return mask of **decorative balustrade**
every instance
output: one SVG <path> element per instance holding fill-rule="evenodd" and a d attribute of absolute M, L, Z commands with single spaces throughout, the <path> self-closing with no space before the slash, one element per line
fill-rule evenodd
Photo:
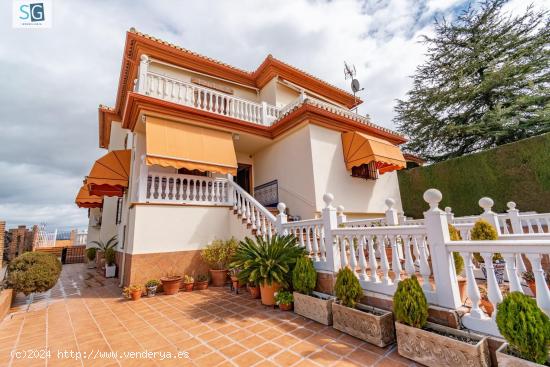
<path fill-rule="evenodd" d="M 232 204 L 229 195 L 228 189 L 229 185 L 227 179 L 223 178 L 213 178 L 200 176 L 166 173 L 149 172 L 148 176 L 146 193 L 145 197 L 147 202 L 156 203 L 160 202 L 164 203 L 185 204 L 224 205 L 228 205 Z"/>
<path fill-rule="evenodd" d="M 73 244 L 73 246 L 79 246 L 86 245 L 87 243 L 87 232 L 83 232 L 81 233 L 76 233 L 75 236 Z"/>
<path fill-rule="evenodd" d="M 143 93 L 150 96 L 164 100 L 196 108 L 205 111 L 238 119 L 257 124 L 268 126 L 272 124 L 279 116 L 280 112 L 278 108 L 264 102 L 257 103 L 229 95 L 225 93 L 210 89 L 152 72 L 147 72 L 146 78 L 147 81 Z"/>
<path fill-rule="evenodd" d="M 323 219 L 311 219 L 309 220 L 305 220 L 285 223 L 282 227 L 285 234 L 293 234 L 298 240 L 302 247 L 303 246 L 314 261 L 319 263 L 326 262 L 326 251 L 323 222 Z"/>

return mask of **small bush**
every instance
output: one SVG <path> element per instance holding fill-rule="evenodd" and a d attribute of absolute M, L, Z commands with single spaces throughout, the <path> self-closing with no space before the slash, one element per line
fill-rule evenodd
<path fill-rule="evenodd" d="M 427 321 L 428 315 L 428 303 L 421 287 L 415 275 L 398 283 L 398 286 L 393 298 L 393 309 L 396 320 L 404 324 L 418 328 L 424 327 Z"/>
<path fill-rule="evenodd" d="M 508 342 L 511 348 L 519 354 L 524 359 L 544 365 L 548 358 L 548 346 L 550 342 L 550 323 L 549 319 L 536 304 L 535 300 L 519 292 L 511 292 L 497 307 L 496 323 L 500 332 Z"/>
<path fill-rule="evenodd" d="M 157 286 L 157 287 L 161 284 L 159 280 L 155 279 L 151 279 L 146 282 L 145 285 L 146 288 L 153 287 Z"/>
<path fill-rule="evenodd" d="M 215 240 L 204 248 L 201 254 L 204 261 L 209 265 L 210 269 L 215 270 L 226 270 L 229 263 L 234 255 L 239 244 L 235 238 L 231 238 L 231 239 L 227 241 L 219 240 Z"/>
<path fill-rule="evenodd" d="M 27 252 L 14 259 L 10 264 L 8 270 L 8 286 L 13 288 L 14 292 L 21 292 L 27 295 L 37 292 L 44 292 L 52 288 L 58 280 L 62 269 L 62 265 L 55 255 L 51 254 L 36 252 Z"/>
<path fill-rule="evenodd" d="M 335 289 L 336 297 L 340 300 L 343 305 L 352 308 L 354 308 L 357 303 L 360 299 L 363 294 L 362 288 L 357 277 L 352 270 L 348 267 L 338 270 L 336 281 L 334 287 Z"/>
<path fill-rule="evenodd" d="M 315 289 L 317 276 L 312 260 L 307 255 L 302 257 L 298 258 L 293 272 L 292 277 L 293 286 L 296 291 L 303 294 L 309 295 Z"/>
<path fill-rule="evenodd" d="M 472 240 L 498 240 L 498 234 L 495 228 L 491 224 L 481 218 L 480 220 L 476 221 L 473 227 L 470 232 Z M 474 253 L 473 255 L 476 260 L 480 263 L 484 263 L 483 257 L 478 253 Z M 492 260 L 493 262 L 503 259 L 500 253 L 494 253 Z"/>
<path fill-rule="evenodd" d="M 289 305 L 293 303 L 293 295 L 290 291 L 283 290 L 278 292 L 275 295 L 275 300 L 277 305 Z"/>
<path fill-rule="evenodd" d="M 191 275 L 184 275 L 183 278 L 183 283 L 194 283 L 195 280 L 194 279 Z"/>
<path fill-rule="evenodd" d="M 195 281 L 198 282 L 202 282 L 209 281 L 209 279 L 208 275 L 204 274 L 199 274 L 198 276 L 197 274 Z"/>
<path fill-rule="evenodd" d="M 115 264 L 116 260 L 116 252 L 114 248 L 107 248 L 104 253 L 104 255 L 105 261 L 108 266 L 112 266 Z"/>
<path fill-rule="evenodd" d="M 461 255 L 457 252 L 453 252 L 453 258 L 455 265 L 456 276 L 460 275 L 464 268 L 464 261 Z M 459 233 L 453 225 L 449 224 L 448 227 L 451 241 L 457 241 L 462 240 L 460 233 Z"/>
<path fill-rule="evenodd" d="M 97 252 L 97 248 L 94 247 L 86 249 L 86 256 L 89 261 L 91 261 L 95 260 Z"/>

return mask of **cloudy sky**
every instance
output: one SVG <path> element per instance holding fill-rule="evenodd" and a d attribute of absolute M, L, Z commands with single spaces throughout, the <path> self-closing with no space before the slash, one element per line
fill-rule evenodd
<path fill-rule="evenodd" d="M 431 34 L 434 16 L 443 15 L 450 19 L 466 5 L 462 0 L 314 1 L 280 0 L 246 1 L 101 1 L 53 0 L 53 28 L 41 30 L 12 29 L 12 0 L 2 0 L 0 6 L 0 219 L 8 221 L 8 225 L 46 223 L 51 227 L 87 226 L 86 210 L 74 206 L 74 198 L 93 161 L 105 153 L 98 148 L 97 108 L 98 104 L 114 105 L 126 29 L 133 28 L 247 70 L 254 70 L 268 53 L 345 89 L 349 88 L 343 74 L 343 60 L 356 64 L 358 78 L 365 89 L 361 96 L 365 102 L 359 112 L 370 114 L 374 122 L 392 128 L 393 109 L 396 98 L 403 98 L 410 85 L 409 77 L 423 60 L 425 48 L 419 41 L 420 34 Z M 506 7 L 515 12 L 525 8 L 525 0 L 514 0 Z"/>

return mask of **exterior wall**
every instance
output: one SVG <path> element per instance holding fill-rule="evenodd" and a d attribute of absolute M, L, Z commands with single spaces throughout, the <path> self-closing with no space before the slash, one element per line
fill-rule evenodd
<path fill-rule="evenodd" d="M 261 101 L 265 101 L 269 104 L 277 106 L 277 89 L 278 79 L 279 78 L 275 77 L 269 81 L 260 91 L 260 97 Z"/>
<path fill-rule="evenodd" d="M 280 83 L 277 83 L 277 89 L 276 94 L 277 92 L 276 100 L 277 104 L 275 104 L 279 107 L 282 107 L 294 101 L 298 98 L 300 94 L 298 91 L 288 87 Z"/>
<path fill-rule="evenodd" d="M 126 137 L 129 130 L 121 128 L 121 122 L 114 122 L 114 120 L 111 124 L 111 129 L 109 145 L 109 151 L 116 150 L 126 149 L 125 144 Z"/>
<path fill-rule="evenodd" d="M 378 180 L 367 180 L 351 177 L 351 172 L 346 170 L 342 147 L 341 133 L 315 125 L 309 125 L 313 163 L 313 169 L 315 185 L 315 199 L 317 212 L 325 206 L 322 198 L 325 193 L 330 192 L 335 196 L 335 205 L 343 205 L 346 212 L 357 213 L 384 213 L 386 209 L 384 201 L 389 197 L 393 198 L 396 202 L 395 209 L 402 210 L 401 200 L 396 171 L 380 175 Z"/>
<path fill-rule="evenodd" d="M 102 214 L 102 222 L 100 232 L 100 240 L 105 242 L 117 234 L 116 215 L 117 203 L 118 197 L 104 197 L 103 207 Z"/>
<path fill-rule="evenodd" d="M 90 244 L 93 241 L 99 241 L 100 239 L 100 226 L 96 225 L 96 221 L 101 218 L 101 209 L 99 208 L 91 208 L 89 214 L 89 220 L 87 240 L 87 247 L 91 247 Z"/>
<path fill-rule="evenodd" d="M 283 137 L 254 155 L 254 181 L 256 186 L 278 179 L 279 188 L 279 201 L 286 203 L 291 215 L 300 215 L 303 219 L 312 218 L 316 211 L 312 158 L 309 128 L 304 126 Z"/>

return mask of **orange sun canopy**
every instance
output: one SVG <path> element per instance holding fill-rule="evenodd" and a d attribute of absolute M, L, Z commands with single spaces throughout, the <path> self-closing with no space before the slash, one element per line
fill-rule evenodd
<path fill-rule="evenodd" d="M 159 165 L 164 167 L 183 168 L 190 170 L 208 171 L 236 175 L 237 171 L 237 161 L 231 133 L 156 118 L 148 116 L 146 122 L 146 164 L 151 165 Z"/>
<path fill-rule="evenodd" d="M 75 202 L 79 208 L 100 208 L 103 206 L 102 202 L 102 198 L 98 196 L 91 195 L 85 183 L 80 189 L 75 200 Z"/>
<path fill-rule="evenodd" d="M 108 153 L 96 161 L 86 179 L 87 186 L 91 194 L 97 196 L 122 196 L 124 189 L 128 187 L 129 174 L 130 170 L 131 150 L 115 150 Z"/>
<path fill-rule="evenodd" d="M 359 166 L 372 162 L 376 162 L 376 166 L 381 174 L 395 170 L 398 170 L 406 167 L 406 162 L 400 150 L 400 148 L 385 140 L 367 135 L 367 134 L 355 131 L 342 133 L 343 152 L 347 170 L 351 170 L 355 166 Z"/>

